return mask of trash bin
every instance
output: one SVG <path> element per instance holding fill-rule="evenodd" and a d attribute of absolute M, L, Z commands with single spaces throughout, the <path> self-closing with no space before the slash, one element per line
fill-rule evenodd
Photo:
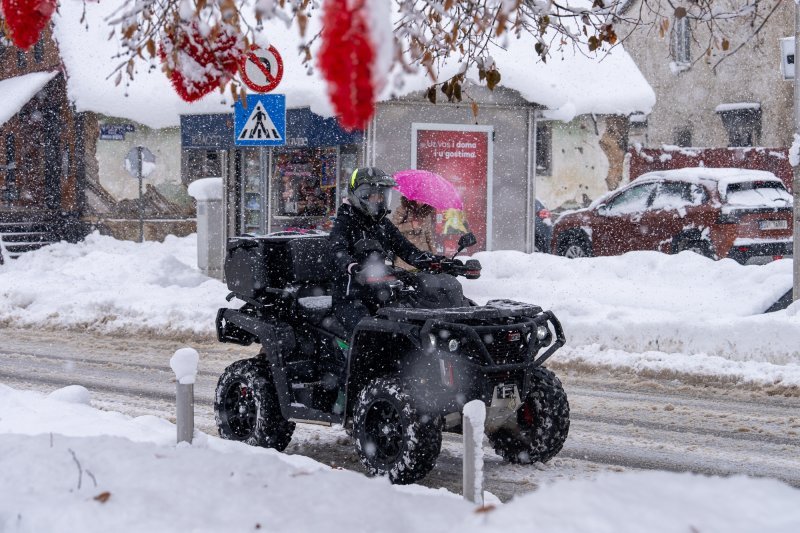
<path fill-rule="evenodd" d="M 197 251 L 198 267 L 205 275 L 223 280 L 224 244 L 223 211 L 222 201 L 223 197 L 222 178 L 215 177 L 196 180 L 189 185 L 187 193 L 196 200 L 197 208 Z"/>

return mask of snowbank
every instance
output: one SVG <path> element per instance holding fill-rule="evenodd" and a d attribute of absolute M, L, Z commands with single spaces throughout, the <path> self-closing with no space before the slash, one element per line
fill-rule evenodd
<path fill-rule="evenodd" d="M 413 486 L 413 490 L 395 488 L 383 479 L 369 479 L 354 472 L 332 469 L 310 460 L 199 434 L 193 445 L 172 445 L 176 429 L 169 422 L 151 417 L 132 418 L 32 392 L 20 392 L 0 384 L 0 531 L 34 532 L 68 530 L 85 532 L 196 531 L 388 532 L 395 533 L 452 531 L 475 532 L 554 532 L 565 533 L 590 531 L 639 532 L 791 532 L 800 527 L 799 491 L 777 481 L 741 477 L 717 478 L 686 474 L 647 472 L 602 475 L 593 481 L 560 481 L 482 513 L 456 495 Z"/>
<path fill-rule="evenodd" d="M 615 257 L 570 260 L 556 256 L 508 251 L 476 253 L 484 268 L 480 280 L 462 280 L 467 295 L 480 303 L 495 298 L 508 298 L 533 303 L 554 311 L 564 326 L 568 345 L 555 355 L 554 362 L 573 361 L 589 364 L 619 366 L 659 372 L 667 370 L 703 375 L 720 375 L 734 381 L 800 386 L 800 304 L 794 304 L 785 311 L 763 314 L 792 285 L 792 261 L 783 259 L 763 266 L 743 266 L 731 260 L 712 261 L 688 252 L 673 256 L 652 252 L 635 252 Z M 120 241 L 94 234 L 79 244 L 58 243 L 0 265 L 0 325 L 19 327 L 76 328 L 107 334 L 148 334 L 178 337 L 213 336 L 216 310 L 227 305 L 225 284 L 202 275 L 197 268 L 196 237 L 168 237 L 164 243 Z"/>

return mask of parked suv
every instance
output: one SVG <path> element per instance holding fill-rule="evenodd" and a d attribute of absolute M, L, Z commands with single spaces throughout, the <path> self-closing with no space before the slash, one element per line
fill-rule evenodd
<path fill-rule="evenodd" d="M 646 173 L 630 183 L 595 200 L 588 208 L 565 213 L 554 223 L 552 243 L 553 253 L 569 257 L 615 255 L 635 250 L 656 250 L 671 254 L 689 250 L 711 258 L 731 258 L 743 264 L 760 264 L 792 255 L 792 196 L 774 174 L 764 171 L 699 167 Z"/>

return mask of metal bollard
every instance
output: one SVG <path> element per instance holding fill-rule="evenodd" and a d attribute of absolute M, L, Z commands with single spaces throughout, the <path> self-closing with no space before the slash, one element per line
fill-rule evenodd
<path fill-rule="evenodd" d="M 482 444 L 486 412 L 485 404 L 479 400 L 473 400 L 465 405 L 462 412 L 462 428 L 464 448 L 463 461 L 463 497 L 473 503 L 483 504 L 483 449 Z"/>
<path fill-rule="evenodd" d="M 176 376 L 176 414 L 177 442 L 192 442 L 194 430 L 194 402 L 193 387 L 197 371 L 199 356 L 196 350 L 189 348 L 183 348 L 176 351 L 170 360 L 170 365 Z"/>
<path fill-rule="evenodd" d="M 176 415 L 177 437 L 177 442 L 192 442 L 194 429 L 194 407 L 193 384 L 182 384 L 178 381 L 176 396 Z"/>

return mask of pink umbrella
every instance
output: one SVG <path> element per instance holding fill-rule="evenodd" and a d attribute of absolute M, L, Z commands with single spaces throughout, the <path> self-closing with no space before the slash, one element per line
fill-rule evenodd
<path fill-rule="evenodd" d="M 463 210 L 463 203 L 458 192 L 452 184 L 443 177 L 430 171 L 412 169 L 408 169 L 394 173 L 393 177 L 397 183 L 396 189 L 408 199 L 431 205 L 438 210 L 454 209 Z"/>

